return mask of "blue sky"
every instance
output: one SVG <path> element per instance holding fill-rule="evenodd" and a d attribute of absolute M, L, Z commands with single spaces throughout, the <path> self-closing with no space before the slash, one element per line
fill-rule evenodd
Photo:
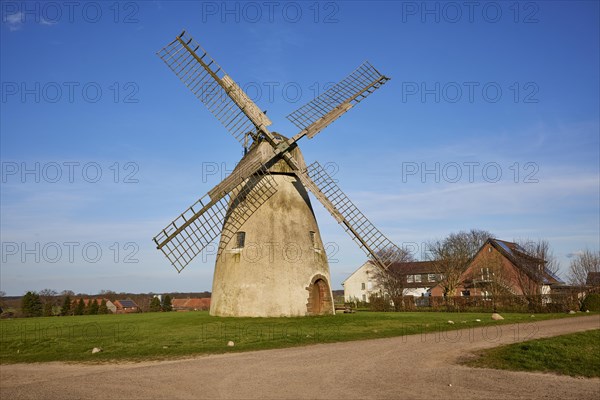
<path fill-rule="evenodd" d="M 547 238 L 566 273 L 571 256 L 586 248 L 596 250 L 600 247 L 599 100 L 599 2 L 481 2 L 469 9 L 464 2 L 274 2 L 271 7 L 262 2 L 82 2 L 75 6 L 59 2 L 2 2 L 1 38 L 1 213 L 2 257 L 0 289 L 11 295 L 47 288 L 95 293 L 102 289 L 139 292 L 194 291 L 211 290 L 214 255 L 204 254 L 178 275 L 154 246 L 151 237 L 212 187 L 238 162 L 243 150 L 154 53 L 186 28 L 275 122 L 270 128 L 289 136 L 297 131 L 284 117 L 367 60 L 392 79 L 377 92 L 313 139 L 300 142 L 306 160 L 326 164 L 346 193 L 369 218 L 395 242 L 414 248 L 419 257 L 423 242 L 469 228 L 487 229 L 503 240 Z M 328 244 L 333 289 L 341 288 L 341 282 L 366 259 L 362 252 L 318 203 L 314 205 L 324 242 Z"/>

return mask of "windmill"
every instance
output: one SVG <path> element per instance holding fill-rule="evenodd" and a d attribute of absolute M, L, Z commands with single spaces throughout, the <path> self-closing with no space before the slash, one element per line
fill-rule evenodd
<path fill-rule="evenodd" d="M 152 240 L 179 272 L 220 235 L 214 274 L 210 314 L 221 316 L 292 316 L 334 314 L 327 258 L 307 191 L 308 189 L 379 267 L 386 269 L 399 249 L 373 225 L 342 191 L 318 162 L 306 165 L 297 143 L 304 136 L 312 138 L 347 111 L 359 103 L 389 80 L 366 61 L 344 79 L 287 117 L 300 131 L 290 138 L 269 130 L 270 120 L 195 40 L 185 32 L 156 53 L 239 142 L 246 152 L 232 173 L 174 220 Z"/>

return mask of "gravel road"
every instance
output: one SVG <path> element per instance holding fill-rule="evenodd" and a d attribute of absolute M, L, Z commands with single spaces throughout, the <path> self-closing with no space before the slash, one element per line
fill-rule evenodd
<path fill-rule="evenodd" d="M 203 356 L 188 359 L 156 362 L 106 364 L 98 365 L 53 363 L 0 365 L 0 398 L 5 399 L 152 399 L 156 398 L 183 399 L 215 398 L 238 399 L 294 399 L 298 398 L 325 399 L 527 399 L 600 399 L 600 378 L 580 379 L 550 374 L 474 369 L 459 365 L 458 361 L 477 350 L 520 341 L 600 328 L 600 316 L 595 315 L 515 325 L 505 325 L 383 339 L 316 345 L 294 348 Z"/>

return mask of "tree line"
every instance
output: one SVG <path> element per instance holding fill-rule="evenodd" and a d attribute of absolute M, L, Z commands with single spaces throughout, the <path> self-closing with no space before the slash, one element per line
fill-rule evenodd
<path fill-rule="evenodd" d="M 118 294 L 109 290 L 102 290 L 99 295 L 92 296 L 83 294 L 76 295 L 69 289 L 59 293 L 51 289 L 44 289 L 40 291 L 28 291 L 20 298 L 6 298 L 5 292 L 0 292 L 0 305 L 2 312 L 2 317 L 26 317 L 91 315 L 112 314 L 107 304 L 109 300 L 113 302 L 120 297 L 133 299 L 142 312 L 166 312 L 173 311 L 172 298 L 169 294 L 162 296 L 162 301 L 158 296 L 151 294 Z"/>

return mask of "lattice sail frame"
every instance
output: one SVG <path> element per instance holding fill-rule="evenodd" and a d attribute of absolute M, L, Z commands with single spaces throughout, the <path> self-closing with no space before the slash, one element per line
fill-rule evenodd
<path fill-rule="evenodd" d="M 398 248 L 378 230 L 354 205 L 319 164 L 315 162 L 304 171 L 298 171 L 298 164 L 288 151 L 303 136 L 312 137 L 383 85 L 388 79 L 366 61 L 348 76 L 319 96 L 287 116 L 301 131 L 285 144 L 277 144 L 272 135 L 266 128 L 272 122 L 210 56 L 185 31 L 172 42 L 156 53 L 244 147 L 248 148 L 250 139 L 258 137 L 259 132 L 275 148 L 274 156 L 279 155 L 290 165 L 300 180 L 320 201 L 367 254 L 383 268 L 387 268 L 394 260 L 385 256 L 397 252 Z M 221 233 L 225 237 L 220 243 L 227 243 L 247 218 L 276 192 L 275 182 L 264 166 L 267 160 L 262 160 L 262 164 L 249 163 L 234 177 L 230 177 L 222 182 L 178 217 L 154 238 L 158 248 L 163 252 L 179 272 Z M 232 190 L 240 184 L 240 178 L 246 181 L 232 199 Z"/>
<path fill-rule="evenodd" d="M 399 254 L 400 249 L 372 224 L 368 218 L 362 213 L 338 186 L 333 179 L 317 161 L 307 167 L 305 177 L 303 181 L 315 196 L 338 222 L 343 225 L 345 230 L 367 255 L 372 257 L 382 267 L 386 269 L 396 260 L 394 255 Z M 305 179 L 309 178 L 310 182 Z"/>
<path fill-rule="evenodd" d="M 191 38 L 185 31 L 172 42 L 156 53 L 192 92 L 243 146 L 249 146 L 248 133 L 257 131 L 260 126 L 267 126 L 271 124 L 270 120 L 260 109 L 193 38 Z"/>
<path fill-rule="evenodd" d="M 310 139 L 348 110 L 366 98 L 390 79 L 378 71 L 368 62 L 364 62 L 348 76 L 311 101 L 290 114 L 286 118 L 301 130 L 299 136 L 306 134 Z"/>
<path fill-rule="evenodd" d="M 221 242 L 227 242 L 244 222 L 277 191 L 277 184 L 264 165 L 258 171 L 238 184 L 237 190 L 228 192 L 219 197 L 211 198 L 208 194 L 197 201 L 159 233 L 153 240 L 179 273 L 204 249 L 221 234 L 227 239 Z M 219 247 L 218 254 L 223 250 Z"/>

